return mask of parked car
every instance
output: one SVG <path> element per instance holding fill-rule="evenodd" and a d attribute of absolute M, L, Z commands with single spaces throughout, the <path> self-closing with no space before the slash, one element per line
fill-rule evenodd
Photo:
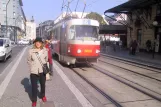
<path fill-rule="evenodd" d="M 25 44 L 25 45 L 29 44 L 29 40 L 21 40 L 17 43 L 21 44 Z"/>
<path fill-rule="evenodd" d="M 12 45 L 17 44 L 13 41 L 11 41 L 11 43 Z"/>
<path fill-rule="evenodd" d="M 9 38 L 0 38 L 0 60 L 4 61 L 5 62 L 8 57 L 11 57 L 12 53 L 11 42 Z"/>

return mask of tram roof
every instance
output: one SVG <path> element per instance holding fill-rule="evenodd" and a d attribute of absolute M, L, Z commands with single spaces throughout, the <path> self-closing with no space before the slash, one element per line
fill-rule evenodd
<path fill-rule="evenodd" d="M 72 25 L 81 25 L 80 21 L 77 20 L 91 20 L 89 25 L 90 25 L 95 26 L 93 25 L 98 26 L 99 26 L 99 22 L 96 20 L 91 19 L 77 18 L 72 18 L 74 19 L 62 20 L 60 21 L 53 26 L 56 26 L 62 23 L 63 22 L 68 22 L 69 20 L 69 22 L 73 20 L 74 24 Z M 48 31 L 52 30 L 54 27 L 53 27 L 48 30 Z M 87 23 L 85 24 L 86 23 L 82 24 L 83 25 L 88 25 Z M 92 24 L 91 25 L 91 23 L 92 23 Z"/>

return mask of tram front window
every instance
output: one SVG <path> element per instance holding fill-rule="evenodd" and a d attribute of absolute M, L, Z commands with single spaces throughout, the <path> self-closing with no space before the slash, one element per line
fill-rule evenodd
<path fill-rule="evenodd" d="M 70 27 L 70 32 L 69 39 L 76 40 L 91 40 L 89 41 L 94 40 L 98 40 L 98 27 L 94 26 L 90 26 L 80 25 L 75 25 Z"/>

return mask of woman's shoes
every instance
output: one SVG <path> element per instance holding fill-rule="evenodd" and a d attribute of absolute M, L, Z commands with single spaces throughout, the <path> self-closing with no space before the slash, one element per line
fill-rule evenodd
<path fill-rule="evenodd" d="M 46 97 L 43 97 L 42 100 L 43 102 L 47 102 L 47 101 Z"/>
<path fill-rule="evenodd" d="M 47 98 L 44 96 L 42 99 L 43 102 L 47 102 Z M 32 102 L 32 107 L 36 107 L 36 102 Z"/>
<path fill-rule="evenodd" d="M 36 102 L 32 102 L 32 107 L 36 107 Z"/>

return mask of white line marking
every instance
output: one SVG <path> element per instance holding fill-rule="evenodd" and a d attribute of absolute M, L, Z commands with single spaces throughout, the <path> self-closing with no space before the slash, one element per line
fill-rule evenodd
<path fill-rule="evenodd" d="M 22 58 L 22 57 L 24 54 L 27 48 L 28 47 L 24 48 L 24 49 L 20 56 L 14 65 L 11 69 L 11 70 L 7 75 L 2 83 L 1 82 L 0 89 L 0 99 L 1 99 L 9 83 L 11 79 L 19 64 Z"/>
<path fill-rule="evenodd" d="M 79 102 L 80 102 L 83 107 L 94 107 L 92 105 L 84 96 L 75 86 L 63 72 L 56 64 L 53 60 L 53 66 L 56 70 L 57 72 L 61 77 L 71 91 L 75 96 Z"/>
<path fill-rule="evenodd" d="M 13 61 L 9 63 L 10 64 L 6 66 L 4 70 L 0 73 L 0 77 L 4 74 L 9 67 L 12 66 L 13 62 L 15 62 L 18 58 L 20 55 L 22 51 L 20 52 L 16 55 L 15 59 L 11 60 Z"/>

